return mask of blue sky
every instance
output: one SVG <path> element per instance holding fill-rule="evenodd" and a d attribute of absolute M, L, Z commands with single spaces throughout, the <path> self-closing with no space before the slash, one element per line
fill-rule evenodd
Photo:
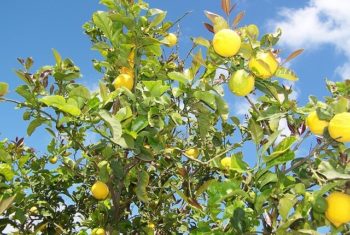
<path fill-rule="evenodd" d="M 342 72 L 346 72 L 347 61 L 350 57 L 350 42 L 346 38 L 347 34 L 339 36 L 349 24 L 349 17 L 343 12 L 349 4 L 340 0 L 338 4 L 323 0 L 317 1 L 292 1 L 282 0 L 278 1 L 266 0 L 241 0 L 236 11 L 245 10 L 246 16 L 240 25 L 253 23 L 257 24 L 262 32 L 269 32 L 279 25 L 283 25 L 286 37 L 282 37 L 282 56 L 286 57 L 290 52 L 303 47 L 306 51 L 289 65 L 300 75 L 300 80 L 295 84 L 299 103 L 305 104 L 308 94 L 313 94 L 321 97 L 326 94 L 323 81 L 325 77 L 332 79 L 341 79 Z M 20 80 L 14 75 L 13 70 L 20 67 L 16 58 L 31 56 L 35 59 L 35 68 L 42 65 L 54 63 L 50 48 L 55 48 L 65 57 L 70 57 L 81 69 L 84 76 L 80 81 L 92 88 L 94 87 L 101 75 L 94 71 L 91 65 L 91 60 L 97 56 L 96 52 L 90 50 L 90 42 L 84 34 L 81 25 L 88 20 L 94 11 L 103 9 L 97 0 L 93 1 L 76 0 L 72 1 L 64 0 L 59 1 L 47 0 L 26 1 L 16 0 L 4 0 L 0 3 L 3 10 L 0 19 L 2 23 L 2 36 L 0 40 L 1 51 L 0 56 L 0 80 L 10 83 L 10 97 L 18 98 L 14 91 L 15 87 L 20 84 Z M 184 55 L 191 46 L 190 36 L 203 36 L 211 40 L 212 35 L 205 30 L 202 23 L 207 21 L 202 11 L 207 10 L 222 14 L 219 0 L 201 0 L 199 5 L 197 0 L 162 1 L 150 0 L 150 6 L 168 10 L 168 19 L 175 20 L 182 16 L 184 12 L 193 11 L 180 24 L 181 33 L 180 38 L 181 51 Z M 7 137 L 11 139 L 17 136 L 26 137 L 26 123 L 21 121 L 22 113 L 14 109 L 12 104 L 1 103 L 0 108 L 1 117 L 0 128 L 0 138 Z M 227 99 L 233 109 L 240 113 L 243 101 L 227 93 Z M 36 147 L 42 145 L 42 133 L 38 132 L 28 139 L 28 143 Z M 339 30 L 330 35 L 328 29 L 331 24 L 338 26 Z M 309 17 L 307 23 L 305 16 Z M 299 21 L 293 22 L 293 18 Z M 341 70 L 342 65 L 345 69 Z"/>
<path fill-rule="evenodd" d="M 14 91 L 15 87 L 20 84 L 20 80 L 14 75 L 13 70 L 20 67 L 16 58 L 31 56 L 35 59 L 34 69 L 42 65 L 54 63 L 50 48 L 55 48 L 65 57 L 70 57 L 81 69 L 84 77 L 79 81 L 93 88 L 101 77 L 91 66 L 91 60 L 97 56 L 96 52 L 90 50 L 90 42 L 84 34 L 81 25 L 88 20 L 94 11 L 103 9 L 97 0 L 93 1 L 73 0 L 51 1 L 43 0 L 30 1 L 12 0 L 2 0 L 0 9 L 5 9 L 0 16 L 0 22 L 3 22 L 2 27 L 0 62 L 0 81 L 4 81 L 10 84 L 10 97 L 18 98 Z M 324 13 L 337 3 L 328 3 L 323 0 L 315 2 L 282 0 L 278 1 L 266 0 L 241 0 L 235 12 L 244 10 L 246 15 L 241 25 L 254 23 L 258 25 L 262 33 L 271 31 L 278 25 L 284 25 L 286 37 L 282 37 L 282 56 L 286 57 L 290 52 L 303 47 L 306 51 L 289 65 L 300 75 L 300 80 L 296 84 L 298 101 L 302 104 L 306 103 L 308 94 L 313 94 L 321 97 L 326 94 L 323 81 L 325 77 L 332 79 L 341 79 L 340 67 L 347 63 L 350 53 L 350 43 L 340 46 L 342 38 L 336 38 L 339 32 L 334 32 L 335 36 L 327 35 L 332 39 L 327 39 L 325 33 L 330 23 L 349 25 L 349 19 L 344 19 L 338 17 L 347 4 L 340 0 L 337 8 L 333 10 L 333 15 L 328 16 Z M 197 0 L 165 1 L 149 0 L 150 6 L 168 10 L 168 19 L 175 20 L 188 11 L 193 11 L 180 24 L 180 39 L 181 51 L 184 55 L 191 46 L 190 37 L 203 36 L 211 40 L 212 35 L 206 31 L 202 23 L 208 21 L 202 11 L 207 10 L 221 14 L 220 0 L 201 0 L 199 5 Z M 0 108 L 1 117 L 0 128 L 0 138 L 7 137 L 11 139 L 17 136 L 25 137 L 27 123 L 22 122 L 22 113 L 14 109 L 12 104 L 1 103 Z M 238 114 L 242 112 L 242 101 L 228 92 L 227 98 L 232 109 L 237 109 Z M 35 133 L 27 142 L 35 147 L 42 146 L 42 132 Z M 320 22 L 312 24 L 305 23 L 304 11 L 305 10 L 310 22 Z M 321 40 L 313 39 L 312 35 L 320 35 Z M 297 18 L 299 22 L 292 22 L 292 18 Z M 335 43 L 328 41 L 333 39 L 340 41 Z M 314 19 L 309 12 L 314 12 Z M 299 29 L 305 35 L 300 35 Z"/>
<path fill-rule="evenodd" d="M 284 33 L 280 47 L 285 58 L 293 50 L 304 48 L 305 52 L 289 65 L 299 75 L 300 79 L 295 85 L 297 92 L 294 96 L 298 98 L 300 104 L 306 104 L 309 93 L 321 97 L 327 95 L 324 83 L 326 77 L 333 80 L 340 80 L 350 75 L 350 17 L 348 13 L 350 6 L 350 1 L 338 0 L 309 0 L 305 1 L 297 0 L 293 1 L 287 0 L 241 0 L 235 12 L 242 10 L 246 11 L 246 15 L 241 25 L 254 23 L 258 25 L 262 33 L 270 32 L 280 25 Z M 13 70 L 20 67 L 16 58 L 31 56 L 35 59 L 35 69 L 42 65 L 54 64 L 51 49 L 55 48 L 65 57 L 70 57 L 81 69 L 84 76 L 80 81 L 93 89 L 101 77 L 92 67 L 91 60 L 97 56 L 96 52 L 90 50 L 90 42 L 83 32 L 82 27 L 83 23 L 89 20 L 94 11 L 103 9 L 96 0 L 62 0 L 58 1 L 48 0 L 25 1 L 21 0 L 2 0 L 0 4 L 2 11 L 0 15 L 0 21 L 2 25 L 0 41 L 0 81 L 4 81 L 10 84 L 10 98 L 18 99 L 13 89 L 22 82 L 14 74 Z M 149 0 L 150 6 L 163 9 L 168 11 L 168 19 L 175 20 L 188 11 L 193 11 L 180 24 L 180 41 L 181 53 L 185 54 L 191 46 L 190 36 L 201 36 L 211 39 L 212 35 L 206 31 L 202 23 L 208 21 L 202 11 L 207 10 L 221 14 L 220 0 L 186 0 L 169 1 Z M 28 144 L 41 150 L 50 139 L 43 136 L 44 131 L 39 131 L 30 138 L 26 137 L 26 128 L 28 123 L 22 121 L 22 112 L 15 110 L 13 104 L 0 103 L 0 139 L 7 137 L 13 140 L 16 136 L 25 137 Z M 226 98 L 234 112 L 241 114 L 246 107 L 244 101 L 226 92 Z"/>

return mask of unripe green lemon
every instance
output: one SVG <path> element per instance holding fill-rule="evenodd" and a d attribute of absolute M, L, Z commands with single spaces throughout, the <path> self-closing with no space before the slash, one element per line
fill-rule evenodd
<path fill-rule="evenodd" d="M 255 80 L 253 76 L 246 72 L 246 71 L 242 69 L 237 71 L 231 76 L 231 77 L 228 84 L 229 86 L 229 88 L 235 95 L 240 96 L 245 96 L 252 92 L 254 89 Z"/>
<path fill-rule="evenodd" d="M 271 78 L 276 72 L 279 65 L 278 61 L 272 53 L 273 52 L 263 52 L 259 51 L 255 56 L 250 59 L 249 64 L 248 63 L 249 68 L 253 74 L 260 78 L 265 79 Z"/>
<path fill-rule="evenodd" d="M 215 52 L 221 56 L 225 57 L 229 57 L 233 56 L 239 51 L 241 44 L 241 39 L 239 35 L 234 31 L 230 29 L 222 29 L 215 34 L 213 40 L 213 47 Z"/>

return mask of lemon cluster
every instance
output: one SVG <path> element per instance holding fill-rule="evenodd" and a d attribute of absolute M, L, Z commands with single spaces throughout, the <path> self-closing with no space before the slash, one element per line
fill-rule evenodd
<path fill-rule="evenodd" d="M 249 73 L 243 69 L 237 71 L 231 75 L 229 82 L 229 88 L 235 95 L 240 96 L 246 96 L 254 90 L 255 80 L 254 76 L 263 79 L 268 79 L 272 77 L 276 72 L 279 66 L 279 63 L 276 58 L 271 51 L 259 51 L 253 56 L 249 59 L 248 65 L 250 72 Z M 235 55 L 239 52 L 241 45 L 241 39 L 238 33 L 233 30 L 229 29 L 223 29 L 215 33 L 213 40 L 213 47 L 215 52 L 219 55 L 223 57 L 231 57 Z"/>
<path fill-rule="evenodd" d="M 323 135 L 325 128 L 327 128 L 330 136 L 335 140 L 339 142 L 350 142 L 350 113 L 348 112 L 344 112 L 336 114 L 329 122 L 324 120 L 319 119 L 319 118 L 316 111 L 312 111 L 307 117 L 306 120 L 306 124 L 309 128 L 312 133 L 319 136 Z"/>

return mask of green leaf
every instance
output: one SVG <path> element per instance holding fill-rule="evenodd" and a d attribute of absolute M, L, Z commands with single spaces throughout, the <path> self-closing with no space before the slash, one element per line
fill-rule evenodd
<path fill-rule="evenodd" d="M 274 160 L 277 157 L 289 150 L 290 150 L 291 147 L 297 139 L 295 136 L 289 136 L 291 137 L 287 137 L 281 141 L 275 149 L 273 153 L 271 155 L 264 157 L 264 161 L 267 162 Z"/>
<path fill-rule="evenodd" d="M 172 112 L 170 116 L 172 120 L 173 120 L 175 124 L 180 125 L 182 125 L 183 122 L 182 117 L 179 113 L 175 112 Z"/>
<path fill-rule="evenodd" d="M 217 95 L 215 97 L 217 109 L 217 113 L 220 115 L 221 119 L 225 122 L 227 121 L 229 113 L 229 107 L 227 103 L 221 96 Z"/>
<path fill-rule="evenodd" d="M 8 87 L 9 87 L 7 83 L 3 82 L 0 82 L 0 97 L 6 95 L 8 92 Z"/>
<path fill-rule="evenodd" d="M 252 139 L 256 145 L 259 145 L 263 137 L 264 136 L 262 127 L 258 124 L 257 123 L 253 118 L 250 118 L 248 125 L 248 128 L 251 134 Z"/>
<path fill-rule="evenodd" d="M 108 169 L 109 165 L 107 161 L 105 160 L 98 163 L 99 172 L 98 170 L 99 176 L 99 178 L 102 180 L 100 181 L 107 182 L 109 179 L 109 174 Z"/>
<path fill-rule="evenodd" d="M 165 19 L 167 12 L 163 11 L 162 11 L 158 9 L 159 10 L 158 13 L 154 18 L 150 24 L 149 27 L 150 28 L 158 25 Z"/>
<path fill-rule="evenodd" d="M 254 204 L 255 209 L 257 213 L 261 213 L 262 212 L 261 210 L 263 207 L 264 203 L 268 202 L 270 200 L 268 200 L 270 196 L 272 193 L 273 189 L 266 189 L 266 190 L 262 192 L 262 193 L 257 196 Z"/>
<path fill-rule="evenodd" d="M 149 182 L 149 176 L 147 172 L 143 170 L 138 173 L 138 180 L 137 185 L 135 190 L 136 194 L 136 195 L 140 201 L 145 202 L 143 203 L 148 203 L 149 201 L 148 195 L 146 190 Z"/>
<path fill-rule="evenodd" d="M 16 92 L 23 97 L 29 102 L 33 101 L 33 93 L 32 93 L 27 85 L 21 85 L 16 88 Z"/>
<path fill-rule="evenodd" d="M 277 70 L 275 74 L 275 76 L 281 78 L 292 81 L 297 81 L 298 79 L 297 75 L 291 70 L 287 68 L 283 67 L 280 66 Z"/>
<path fill-rule="evenodd" d="M 10 207 L 10 206 L 13 202 L 16 197 L 16 194 L 8 198 L 4 199 L 0 201 L 0 215 Z"/>
<path fill-rule="evenodd" d="M 85 99 L 85 100 L 89 100 L 91 96 L 89 89 L 88 89 L 85 87 L 81 85 L 79 85 L 79 86 L 72 89 L 69 94 L 69 97 L 73 98 L 77 97 L 81 97 Z"/>
<path fill-rule="evenodd" d="M 61 56 L 58 52 L 57 50 L 53 49 L 52 49 L 57 66 L 58 65 L 60 65 L 62 61 L 62 57 Z"/>
<path fill-rule="evenodd" d="M 38 119 L 34 119 L 33 122 L 32 120 L 28 126 L 27 131 L 27 135 L 29 136 L 33 135 L 32 134 L 35 130 L 35 129 L 44 123 L 48 121 L 47 120 L 42 118 L 36 118 Z"/>
<path fill-rule="evenodd" d="M 196 37 L 198 38 L 192 38 L 193 43 L 197 45 L 201 45 L 208 48 L 210 47 L 210 43 L 209 40 L 206 39 L 201 37 Z"/>
<path fill-rule="evenodd" d="M 214 110 L 218 109 L 217 108 L 216 101 L 216 96 L 213 94 L 207 91 L 195 91 L 193 94 L 194 97 L 202 101 L 206 104 L 211 108 Z"/>
<path fill-rule="evenodd" d="M 274 166 L 276 165 L 283 164 L 289 161 L 292 161 L 295 157 L 295 153 L 292 151 L 288 150 L 288 151 L 279 156 L 272 159 L 264 159 L 268 162 L 266 168 L 269 169 Z"/>
<path fill-rule="evenodd" d="M 338 97 L 337 100 L 334 101 L 331 105 L 334 111 L 334 114 L 345 112 L 347 112 L 349 109 L 350 103 L 348 99 L 344 97 Z"/>
<path fill-rule="evenodd" d="M 177 72 L 173 71 L 175 72 L 171 72 L 167 74 L 170 79 L 173 80 L 174 80 L 186 85 L 187 83 L 188 85 L 189 81 L 185 75 L 183 73 Z"/>
<path fill-rule="evenodd" d="M 106 12 L 99 11 L 95 13 L 94 12 L 92 19 L 95 24 L 104 34 L 108 39 L 112 41 L 113 37 L 113 24 L 112 20 L 108 17 L 108 13 Z"/>
<path fill-rule="evenodd" d="M 276 174 L 268 171 L 260 177 L 258 179 L 259 188 L 261 189 L 266 185 L 272 183 L 278 182 L 278 178 Z"/>
<path fill-rule="evenodd" d="M 138 116 L 137 118 L 132 121 L 131 130 L 137 133 L 138 133 L 142 130 L 147 127 L 149 123 L 148 122 L 148 118 L 145 116 Z"/>
<path fill-rule="evenodd" d="M 216 180 L 214 179 L 210 179 L 212 180 L 205 181 L 197 190 L 195 194 L 195 198 L 196 198 L 206 191 L 210 185 L 214 182 L 216 182 Z"/>
<path fill-rule="evenodd" d="M 278 209 L 281 216 L 284 221 L 288 218 L 288 215 L 291 210 L 295 204 L 298 200 L 296 199 L 295 195 L 289 194 L 285 194 L 284 197 L 279 200 L 279 202 Z"/>
<path fill-rule="evenodd" d="M 269 136 L 268 141 L 264 144 L 260 150 L 260 153 L 263 154 L 267 151 L 267 150 L 274 142 L 281 132 L 281 130 L 277 131 L 273 133 Z"/>
<path fill-rule="evenodd" d="M 100 95 L 102 99 L 103 103 L 104 102 L 108 99 L 108 89 L 106 85 L 106 84 L 101 81 L 99 81 L 99 85 Z"/>
<path fill-rule="evenodd" d="M 0 174 L 4 176 L 7 181 L 11 181 L 15 175 L 15 174 L 12 169 L 11 165 L 7 164 L 0 164 Z"/>
<path fill-rule="evenodd" d="M 243 162 L 243 154 L 242 152 L 238 152 L 231 156 L 231 164 L 230 169 L 236 171 L 240 173 L 242 173 L 246 172 L 249 166 L 244 160 Z"/>
<path fill-rule="evenodd" d="M 142 82 L 150 93 L 152 97 L 159 97 L 166 91 L 171 87 L 167 85 L 163 85 L 161 80 L 157 80 L 155 81 L 144 81 Z"/>
<path fill-rule="evenodd" d="M 38 100 L 41 102 L 47 105 L 48 106 L 54 107 L 62 111 L 70 114 L 74 116 L 78 116 L 81 114 L 81 110 L 77 107 L 77 102 L 73 103 L 72 100 L 67 103 L 64 98 L 63 96 L 55 95 L 51 96 L 45 96 Z"/>
<path fill-rule="evenodd" d="M 317 171 L 319 173 L 326 177 L 328 180 L 343 179 L 349 180 L 350 178 L 350 174 L 348 173 L 343 173 L 339 172 L 335 169 L 334 168 L 330 163 L 326 161 L 322 161 L 319 165 Z"/>
<path fill-rule="evenodd" d="M 110 129 L 112 134 L 112 141 L 117 144 L 120 145 L 123 143 L 122 136 L 122 128 L 120 123 L 116 118 L 111 116 L 106 110 L 101 110 L 99 113 L 99 115 L 106 123 Z"/>

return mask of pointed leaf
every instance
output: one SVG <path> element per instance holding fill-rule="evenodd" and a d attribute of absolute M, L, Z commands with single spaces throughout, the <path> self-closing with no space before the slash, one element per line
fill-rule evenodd
<path fill-rule="evenodd" d="M 138 175 L 138 180 L 135 192 L 136 192 L 136 196 L 137 196 L 139 200 L 145 203 L 148 203 L 149 201 L 149 200 L 146 188 L 147 188 L 149 181 L 149 176 L 147 172 L 145 171 L 140 171 Z"/>
<path fill-rule="evenodd" d="M 264 135 L 263 134 L 263 130 L 261 126 L 253 119 L 251 117 L 250 121 L 249 119 L 248 128 L 251 134 L 252 139 L 254 142 L 254 143 L 258 145 L 262 139 Z"/>
<path fill-rule="evenodd" d="M 9 87 L 7 83 L 3 82 L 0 82 L 0 97 L 6 95 L 8 92 L 8 87 Z"/>
<path fill-rule="evenodd" d="M 99 113 L 100 117 L 105 121 L 107 125 L 110 129 L 112 134 L 112 141 L 115 143 L 120 145 L 121 143 L 122 132 L 122 128 L 120 123 L 116 118 L 111 116 L 106 110 L 101 110 Z"/>
<path fill-rule="evenodd" d="M 231 14 L 230 13 L 231 7 L 231 0 L 221 0 L 221 7 L 226 14 L 227 15 Z"/>
<path fill-rule="evenodd" d="M 31 122 L 28 127 L 27 130 L 27 135 L 30 136 L 31 136 L 31 135 L 35 130 L 38 127 L 47 121 L 46 119 L 38 118 L 36 119 L 35 119 L 32 121 Z"/>
<path fill-rule="evenodd" d="M 186 83 L 187 85 L 189 81 L 183 73 L 177 72 L 170 72 L 169 74 L 168 72 L 168 77 L 171 79 L 179 82 L 186 85 Z"/>
<path fill-rule="evenodd" d="M 237 27 L 237 26 L 243 18 L 245 16 L 245 12 L 243 11 L 242 11 L 238 13 L 234 19 L 232 24 L 234 29 L 235 28 Z"/>
<path fill-rule="evenodd" d="M 275 74 L 275 76 L 281 78 L 292 81 L 297 81 L 298 79 L 297 75 L 291 70 L 287 68 L 283 67 L 280 66 L 277 70 Z"/>
<path fill-rule="evenodd" d="M 298 56 L 304 51 L 304 49 L 300 49 L 298 50 L 297 50 L 290 54 L 285 60 L 282 64 L 284 64 Z"/>
<path fill-rule="evenodd" d="M 59 54 L 57 50 L 53 49 L 52 49 L 55 60 L 57 65 L 60 65 L 62 61 L 61 55 Z"/>
<path fill-rule="evenodd" d="M 106 37 L 112 41 L 113 37 L 113 25 L 112 20 L 108 17 L 108 13 L 107 12 L 103 12 L 99 11 L 95 13 L 94 12 L 92 19 L 96 26 L 103 32 Z"/>
<path fill-rule="evenodd" d="M 7 164 L 0 164 L 0 174 L 4 176 L 7 181 L 11 181 L 15 175 L 15 174 L 12 169 L 11 165 Z"/>
<path fill-rule="evenodd" d="M 205 28 L 210 32 L 214 33 L 214 28 L 211 24 L 205 23 L 204 24 Z"/>
<path fill-rule="evenodd" d="M 14 200 L 16 196 L 16 194 L 8 198 L 4 199 L 0 201 L 0 215 L 9 208 L 12 203 Z"/>

